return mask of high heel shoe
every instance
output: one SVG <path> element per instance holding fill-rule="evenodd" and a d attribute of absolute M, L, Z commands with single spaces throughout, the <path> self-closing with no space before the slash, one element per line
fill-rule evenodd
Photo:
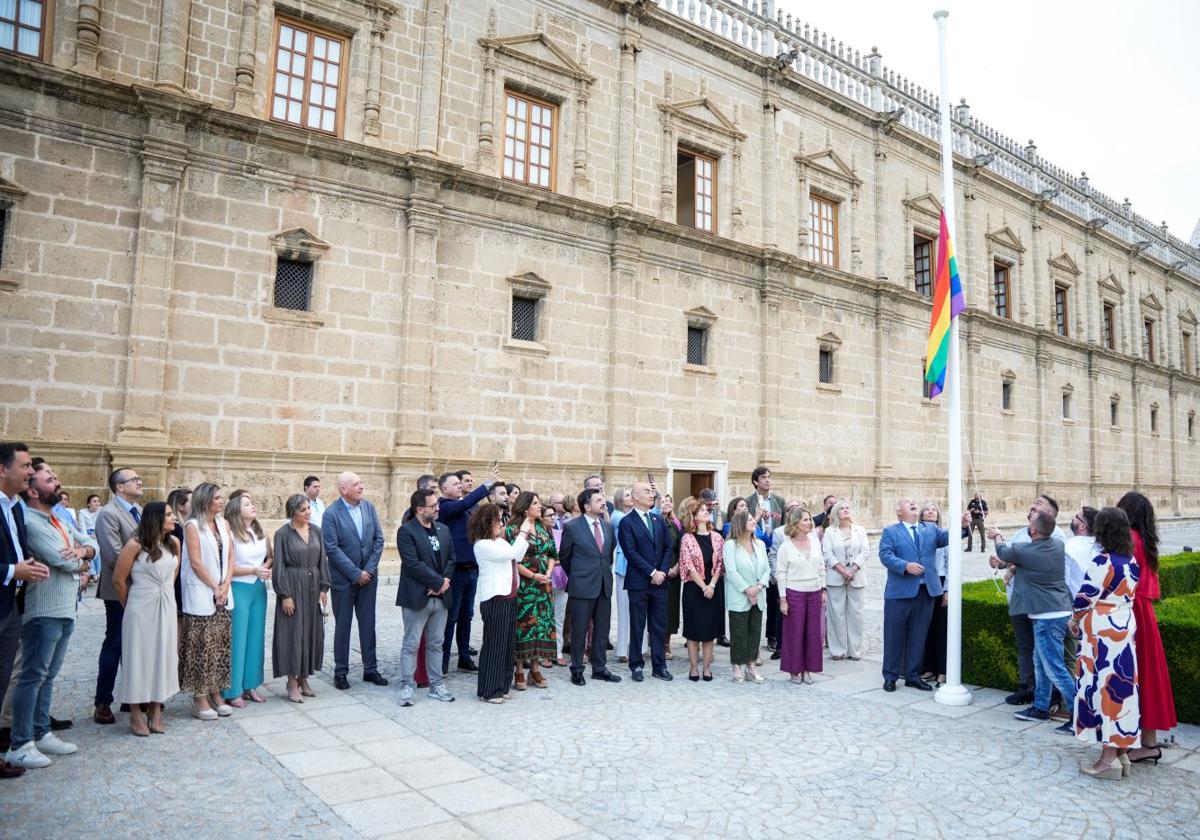
<path fill-rule="evenodd" d="M 689 673 L 688 678 L 690 681 L 695 682 L 700 680 L 700 675 L 693 670 Z"/>
<path fill-rule="evenodd" d="M 707 682 L 711 682 L 713 680 L 713 676 L 711 672 L 706 672 L 702 674 L 702 680 Z"/>
<path fill-rule="evenodd" d="M 1131 762 L 1126 753 L 1119 753 L 1116 758 L 1120 764 L 1122 773 L 1122 777 L 1129 777 L 1131 774 Z"/>
<path fill-rule="evenodd" d="M 1155 751 L 1153 755 L 1149 754 L 1145 755 L 1137 759 L 1128 759 L 1132 763 L 1141 763 L 1146 761 L 1150 761 L 1157 765 L 1162 756 L 1162 752 L 1161 747 L 1157 747 L 1151 748 Z"/>
<path fill-rule="evenodd" d="M 1081 768 L 1083 773 L 1094 778 L 1120 780 L 1124 774 L 1120 762 L 1115 760 L 1106 768 L 1098 770 L 1093 766 L 1086 766 Z"/>

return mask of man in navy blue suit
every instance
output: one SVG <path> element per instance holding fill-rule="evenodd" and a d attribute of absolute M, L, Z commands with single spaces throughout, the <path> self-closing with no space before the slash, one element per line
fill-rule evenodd
<path fill-rule="evenodd" d="M 665 681 L 673 680 L 666 666 L 665 645 L 668 593 L 667 574 L 671 565 L 671 549 L 668 535 L 661 517 L 651 511 L 655 494 L 649 483 L 639 482 L 632 487 L 633 510 L 628 513 L 618 529 L 618 541 L 627 560 L 624 588 L 628 591 L 630 624 L 629 664 L 634 682 L 642 682 L 644 663 L 642 642 L 648 621 L 652 660 L 652 676 Z"/>
<path fill-rule="evenodd" d="M 897 679 L 903 677 L 907 686 L 922 691 L 932 691 L 932 687 L 918 675 L 935 599 L 942 595 L 942 587 L 935 565 L 936 549 L 949 545 L 949 532 L 930 523 L 919 521 L 919 510 L 916 501 L 906 498 L 899 501 L 897 512 L 898 523 L 885 528 L 880 538 L 879 556 L 888 573 L 884 596 L 884 621 L 883 688 L 889 692 L 895 691 Z"/>
<path fill-rule="evenodd" d="M 28 489 L 30 479 L 33 474 L 32 459 L 25 443 L 0 442 L 0 706 L 2 706 L 12 675 L 16 654 L 19 646 L 22 621 L 16 600 L 17 589 L 22 583 L 48 579 L 49 568 L 33 558 L 26 543 L 23 512 L 17 503 L 18 495 Z M 22 775 L 24 770 L 0 760 L 0 778 L 11 778 Z"/>

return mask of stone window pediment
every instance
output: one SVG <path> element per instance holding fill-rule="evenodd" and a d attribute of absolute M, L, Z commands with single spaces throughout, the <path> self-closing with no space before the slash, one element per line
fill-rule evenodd
<path fill-rule="evenodd" d="M 1198 325 L 1197 317 L 1189 307 L 1179 317 L 1180 321 L 1185 324 L 1188 324 L 1194 327 Z"/>
<path fill-rule="evenodd" d="M 1006 225 L 998 230 L 986 233 L 985 237 L 989 243 L 989 246 L 994 246 L 1017 254 L 1021 254 L 1025 252 L 1025 248 L 1016 234 L 1010 227 Z"/>
<path fill-rule="evenodd" d="M 1001 371 L 1000 375 L 1003 382 L 1010 383 L 1014 383 L 1017 377 L 1015 373 L 1012 369 L 1006 369 Z"/>
<path fill-rule="evenodd" d="M 536 32 L 520 35 L 501 37 L 486 37 L 479 39 L 478 43 L 486 50 L 492 50 L 498 55 L 590 85 L 597 79 L 571 55 L 568 50 L 543 33 Z"/>
<path fill-rule="evenodd" d="M 928 217 L 934 220 L 935 226 L 940 225 L 940 218 L 943 208 L 942 202 L 931 192 L 927 192 L 921 195 L 903 200 L 903 204 L 909 212 Z"/>
<path fill-rule="evenodd" d="M 802 154 L 796 155 L 794 159 L 800 166 L 809 168 L 820 174 L 847 185 L 852 188 L 860 186 L 862 182 L 851 167 L 831 148 L 825 148 L 815 153 L 807 155 Z"/>
<path fill-rule="evenodd" d="M 831 331 L 818 336 L 817 341 L 820 349 L 832 352 L 834 352 L 842 345 L 842 339 Z"/>
<path fill-rule="evenodd" d="M 1102 293 L 1106 290 L 1118 297 L 1125 295 L 1125 289 L 1115 274 L 1111 272 L 1097 281 Z"/>
<path fill-rule="evenodd" d="M 739 130 L 735 122 L 725 115 L 715 103 L 706 94 L 696 98 L 677 102 L 664 101 L 659 104 L 659 108 L 665 116 L 672 118 L 681 125 L 708 134 L 715 134 L 729 141 L 741 141 L 746 139 L 746 135 Z"/>
<path fill-rule="evenodd" d="M 717 322 L 718 316 L 708 308 L 703 306 L 699 306 L 684 312 L 688 327 L 703 329 L 709 329 Z"/>
<path fill-rule="evenodd" d="M 314 262 L 321 258 L 331 246 L 302 227 L 298 227 L 272 235 L 270 241 L 278 256 L 287 259 Z"/>
<path fill-rule="evenodd" d="M 1060 254 L 1047 260 L 1053 276 L 1073 282 L 1073 279 L 1079 276 L 1081 272 L 1077 262 L 1065 251 Z"/>
<path fill-rule="evenodd" d="M 551 289 L 551 285 L 534 272 L 527 272 L 507 278 L 512 292 L 515 296 L 539 300 L 547 297 Z"/>
<path fill-rule="evenodd" d="M 10 207 L 26 195 L 27 191 L 16 183 L 6 178 L 0 177 L 0 209 L 6 209 Z"/>
<path fill-rule="evenodd" d="M 1140 298 L 1140 303 L 1143 308 L 1160 314 L 1163 308 L 1161 303 L 1154 293 L 1150 293 Z"/>

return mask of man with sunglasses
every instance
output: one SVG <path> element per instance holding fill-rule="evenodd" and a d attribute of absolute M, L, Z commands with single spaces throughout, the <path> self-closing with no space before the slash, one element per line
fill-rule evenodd
<path fill-rule="evenodd" d="M 132 468 L 119 468 L 110 473 L 107 482 L 112 495 L 109 502 L 98 512 L 96 520 L 96 537 L 101 557 L 101 573 L 96 597 L 104 600 L 106 619 L 105 637 L 100 650 L 94 704 L 94 721 L 98 724 L 114 724 L 115 718 L 111 709 L 113 690 L 121 658 L 123 608 L 113 583 L 116 560 L 124 546 L 136 532 L 141 519 L 142 478 Z"/>

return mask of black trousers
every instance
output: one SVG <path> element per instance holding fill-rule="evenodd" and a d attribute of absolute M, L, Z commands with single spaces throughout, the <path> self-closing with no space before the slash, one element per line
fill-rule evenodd
<path fill-rule="evenodd" d="M 331 589 L 331 598 L 335 621 L 334 656 L 335 664 L 334 675 L 344 677 L 348 675 L 350 637 L 353 620 L 357 617 L 363 674 L 377 673 L 376 640 L 376 596 L 379 578 L 373 577 L 369 583 L 363 586 L 352 585 L 345 590 Z"/>
<path fill-rule="evenodd" d="M 948 607 L 943 605 L 941 596 L 937 596 L 934 600 L 922 664 L 922 672 L 928 671 L 936 675 L 946 674 L 947 649 L 947 637 Z M 946 582 L 942 579 L 943 588 Z"/>
<path fill-rule="evenodd" d="M 487 700 L 502 696 L 510 690 L 514 676 L 517 605 L 516 598 L 493 597 L 480 603 L 480 611 L 483 622 L 483 635 L 478 662 L 477 696 Z"/>
<path fill-rule="evenodd" d="M 665 633 L 667 614 L 668 587 L 665 581 L 663 585 L 640 591 L 629 590 L 630 639 L 628 657 L 630 670 L 644 668 L 644 660 L 642 648 L 643 635 L 649 625 L 649 638 L 651 649 L 653 671 L 666 669 L 665 648 Z"/>
<path fill-rule="evenodd" d="M 935 599 L 922 584 L 913 598 L 884 599 L 884 647 L 882 672 L 885 680 L 896 680 L 900 678 L 915 681 L 919 679 L 919 669 L 923 655 Z"/>
<path fill-rule="evenodd" d="M 776 582 L 768 583 L 767 594 L 766 629 L 766 637 L 769 647 L 778 648 L 781 641 L 781 634 L 782 616 L 779 605 L 780 593 Z"/>
<path fill-rule="evenodd" d="M 583 598 L 568 596 L 567 615 L 576 636 L 571 645 L 571 661 L 570 668 L 572 673 L 582 673 L 586 639 L 589 622 L 594 624 L 590 656 L 592 674 L 601 673 L 607 670 L 607 647 L 605 635 L 599 628 L 608 628 L 611 622 L 611 597 Z"/>
<path fill-rule="evenodd" d="M 1010 615 L 1010 623 L 1014 632 L 1017 655 L 1020 688 L 1030 691 L 1034 691 L 1035 681 L 1033 661 L 1034 655 L 1034 634 L 1032 622 L 1027 615 Z"/>
<path fill-rule="evenodd" d="M 106 619 L 105 635 L 100 651 L 98 661 L 98 670 L 94 703 L 98 704 L 111 705 L 113 701 L 113 691 L 120 664 L 122 641 L 122 626 L 124 609 L 119 600 L 104 600 Z"/>

